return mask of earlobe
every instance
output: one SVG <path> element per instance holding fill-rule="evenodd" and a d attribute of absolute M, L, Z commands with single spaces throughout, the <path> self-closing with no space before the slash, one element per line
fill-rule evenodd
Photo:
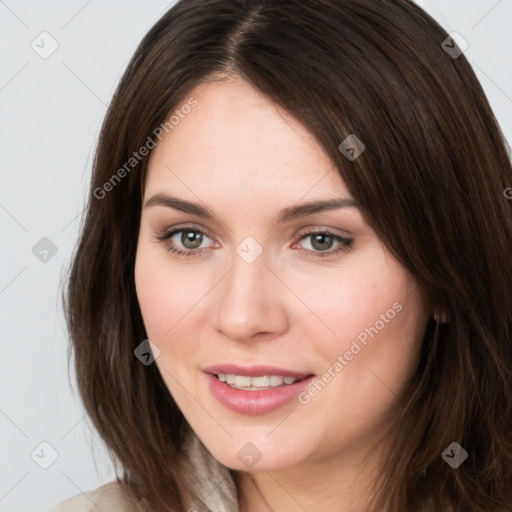
<path fill-rule="evenodd" d="M 440 308 L 434 309 L 434 310 L 432 315 L 435 321 L 439 323 L 446 323 L 450 321 L 450 319 L 447 313 L 444 309 L 438 309 Z"/>

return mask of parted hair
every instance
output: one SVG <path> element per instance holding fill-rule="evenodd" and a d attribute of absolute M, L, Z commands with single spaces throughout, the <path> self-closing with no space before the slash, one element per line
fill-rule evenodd
<path fill-rule="evenodd" d="M 512 185 L 512 170 L 507 144 L 483 90 L 466 57 L 437 22 L 413 2 L 406 0 L 179 0 L 155 23 L 139 44 L 110 102 L 97 143 L 86 207 L 62 300 L 71 341 L 68 356 L 75 366 L 78 390 L 87 412 L 121 474 L 116 477 L 123 487 L 155 512 L 184 512 L 194 491 L 184 445 L 191 429 L 163 382 L 156 365 L 142 365 L 133 352 L 147 337 L 134 285 L 134 267 L 142 203 L 141 192 L 149 156 L 126 168 L 127 163 L 197 85 L 234 76 L 242 77 L 304 125 L 324 149 L 370 225 L 399 262 L 414 276 L 429 307 L 447 314 L 446 323 L 431 318 L 425 330 L 419 362 L 405 392 L 399 397 L 389 433 L 390 447 L 373 502 L 376 511 L 495 512 L 512 508 L 512 204 L 504 191 Z M 466 460 L 454 469 L 441 455 L 455 441 L 469 454 Z M 350 160 L 339 145 L 352 134 L 366 145 L 359 157 Z M 113 174 L 125 165 L 122 179 L 107 188 Z"/>

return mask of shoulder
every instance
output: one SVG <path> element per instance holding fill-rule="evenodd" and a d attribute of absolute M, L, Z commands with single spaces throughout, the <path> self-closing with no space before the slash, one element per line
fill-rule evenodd
<path fill-rule="evenodd" d="M 97 489 L 78 494 L 58 504 L 47 512 L 96 512 L 100 510 L 103 512 L 139 512 L 140 510 L 135 502 L 130 498 L 117 481 L 112 481 L 97 488 Z"/>

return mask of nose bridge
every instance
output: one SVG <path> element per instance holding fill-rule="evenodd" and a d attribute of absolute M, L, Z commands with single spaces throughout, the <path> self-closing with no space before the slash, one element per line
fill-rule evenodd
<path fill-rule="evenodd" d="M 283 307 L 279 302 L 279 297 L 275 292 L 278 280 L 267 267 L 270 263 L 261 246 L 257 247 L 253 240 L 244 240 L 236 249 L 236 253 L 233 253 L 231 269 L 223 280 L 216 297 L 217 311 L 216 328 L 232 339 L 244 340 L 257 333 L 278 331 L 284 328 L 286 321 Z"/>

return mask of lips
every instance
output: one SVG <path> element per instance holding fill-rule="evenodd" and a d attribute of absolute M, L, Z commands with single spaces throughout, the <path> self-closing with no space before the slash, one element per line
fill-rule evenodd
<path fill-rule="evenodd" d="M 206 384 L 211 394 L 220 404 L 234 412 L 245 415 L 259 415 L 269 413 L 294 402 L 299 406 L 298 395 L 306 389 L 315 378 L 314 373 L 300 372 L 283 368 L 265 365 L 251 366 L 242 366 L 231 364 L 218 364 L 203 369 L 203 375 L 205 376 Z M 267 376 L 294 377 L 297 381 L 290 384 L 285 384 L 274 387 L 258 389 L 253 387 L 249 389 L 237 389 L 220 380 L 216 375 L 235 375 L 241 377 L 260 377 Z"/>
<path fill-rule="evenodd" d="M 313 375 L 311 372 L 300 372 L 272 366 L 265 365 L 247 366 L 241 366 L 233 364 L 218 364 L 203 369 L 204 372 L 212 375 L 225 374 L 230 374 L 242 376 L 252 377 L 267 376 L 265 375 L 273 376 L 271 375 L 286 377 L 292 377 L 296 379 L 301 379 L 308 376 Z"/>

